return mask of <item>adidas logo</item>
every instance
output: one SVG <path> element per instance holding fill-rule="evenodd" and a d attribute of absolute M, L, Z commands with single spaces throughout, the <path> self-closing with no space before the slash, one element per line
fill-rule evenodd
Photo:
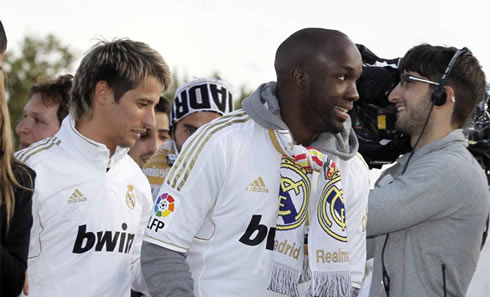
<path fill-rule="evenodd" d="M 75 203 L 87 201 L 87 198 L 77 189 L 75 189 L 75 190 L 70 197 L 67 202 L 70 204 L 73 203 Z"/>
<path fill-rule="evenodd" d="M 268 193 L 269 191 L 265 185 L 263 180 L 260 176 L 251 183 L 249 185 L 246 189 L 246 191 L 253 192 L 261 192 Z"/>

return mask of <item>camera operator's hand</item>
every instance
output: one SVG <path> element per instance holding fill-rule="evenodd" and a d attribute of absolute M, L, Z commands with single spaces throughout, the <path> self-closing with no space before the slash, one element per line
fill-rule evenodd
<path fill-rule="evenodd" d="M 23 289 L 23 294 L 26 296 L 28 296 L 29 291 L 28 276 L 26 271 L 25 276 L 25 281 Z"/>

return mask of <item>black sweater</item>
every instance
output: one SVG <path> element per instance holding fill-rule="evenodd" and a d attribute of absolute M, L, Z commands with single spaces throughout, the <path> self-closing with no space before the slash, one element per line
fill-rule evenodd
<path fill-rule="evenodd" d="M 5 205 L 0 205 L 0 297 L 18 296 L 23 287 L 27 265 L 27 260 L 30 236 L 30 230 L 33 222 L 32 213 L 32 192 L 21 188 L 15 188 L 15 203 L 14 212 L 10 222 L 9 230 L 7 232 L 6 212 Z M 25 165 L 15 164 L 13 169 L 16 177 L 20 184 L 31 189 L 34 186 L 35 172 Z"/>

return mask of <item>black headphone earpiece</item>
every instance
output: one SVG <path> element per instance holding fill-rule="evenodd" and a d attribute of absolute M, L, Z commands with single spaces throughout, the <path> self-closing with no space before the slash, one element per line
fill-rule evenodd
<path fill-rule="evenodd" d="M 447 100 L 447 95 L 445 91 L 445 87 L 450 73 L 458 57 L 468 51 L 469 50 L 465 47 L 457 50 L 453 56 L 448 64 L 439 84 L 435 89 L 431 97 L 431 98 L 433 105 L 437 106 L 441 106 L 445 104 Z"/>
<path fill-rule="evenodd" d="M 436 106 L 441 106 L 445 104 L 447 100 L 447 95 L 443 86 L 441 89 L 438 85 L 436 89 L 433 93 L 431 97 L 432 103 Z"/>

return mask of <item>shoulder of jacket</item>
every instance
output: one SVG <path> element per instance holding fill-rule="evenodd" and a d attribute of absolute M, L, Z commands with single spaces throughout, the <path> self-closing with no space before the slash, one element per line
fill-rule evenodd
<path fill-rule="evenodd" d="M 233 136 L 242 137 L 244 133 L 250 132 L 254 124 L 253 120 L 243 110 L 239 110 L 232 113 L 222 116 L 203 126 L 187 140 L 181 153 L 185 151 L 185 146 L 202 146 L 214 143 L 220 143 L 229 141 L 233 141 Z"/>
<path fill-rule="evenodd" d="M 364 169 L 369 170 L 369 167 L 367 163 L 361 154 L 358 152 L 353 159 L 355 162 L 361 165 L 361 167 L 366 168 Z"/>
<path fill-rule="evenodd" d="M 212 134 L 227 133 L 231 133 L 238 130 L 246 129 L 255 123 L 254 122 L 247 113 L 243 110 L 238 110 L 233 112 L 216 119 L 202 127 L 206 128 L 201 130 L 203 131 L 206 130 L 206 132 Z"/>
<path fill-rule="evenodd" d="M 53 156 L 57 156 L 56 152 L 62 142 L 58 137 L 54 136 L 43 139 L 44 140 L 34 143 L 28 147 L 15 153 L 15 157 L 21 162 L 24 163 L 30 167 L 35 170 L 35 166 L 44 160 Z"/>

